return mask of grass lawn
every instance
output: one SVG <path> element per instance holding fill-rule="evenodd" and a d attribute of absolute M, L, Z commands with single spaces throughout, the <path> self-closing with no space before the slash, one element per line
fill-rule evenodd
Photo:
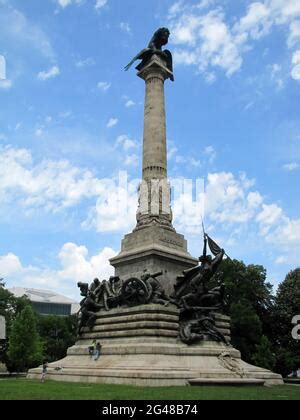
<path fill-rule="evenodd" d="M 289 386 L 289 385 L 270 387 L 170 387 L 152 388 L 117 385 L 99 385 L 75 383 L 65 383 L 49 381 L 42 383 L 36 380 L 16 379 L 8 379 L 0 380 L 0 400 L 300 400 L 300 386 Z"/>

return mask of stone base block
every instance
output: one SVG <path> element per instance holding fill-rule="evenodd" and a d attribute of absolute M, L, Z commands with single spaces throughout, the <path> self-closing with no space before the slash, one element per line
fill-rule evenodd
<path fill-rule="evenodd" d="M 145 269 L 153 273 L 163 271 L 163 275 L 157 278 L 164 288 L 167 294 L 171 295 L 174 291 L 174 286 L 176 278 L 185 270 L 198 265 L 198 260 L 192 257 L 187 251 L 187 246 L 186 241 L 183 236 L 159 226 L 154 226 L 136 231 L 128 235 L 123 239 L 121 253 L 109 261 L 115 269 L 115 274 L 125 280 L 131 277 L 140 277 Z"/>
<path fill-rule="evenodd" d="M 159 305 L 146 305 L 138 307 L 119 309 L 115 309 L 109 312 L 100 312 L 95 328 L 92 332 L 85 331 L 76 344 L 68 350 L 67 357 L 57 362 L 48 365 L 48 378 L 59 381 L 118 384 L 125 384 L 147 386 L 173 386 L 197 384 L 219 383 L 231 385 L 235 383 L 248 385 L 253 383 L 260 384 L 283 384 L 281 376 L 260 368 L 244 363 L 241 359 L 240 352 L 229 345 L 213 342 L 205 342 L 189 346 L 182 343 L 178 338 L 178 311 L 174 306 L 166 307 Z M 102 342 L 102 349 L 100 358 L 96 361 L 89 355 L 88 348 L 91 344 L 93 337 Z M 40 368 L 29 370 L 28 378 L 39 378 L 41 373 Z M 220 315 L 218 322 L 228 323 L 228 318 Z"/>

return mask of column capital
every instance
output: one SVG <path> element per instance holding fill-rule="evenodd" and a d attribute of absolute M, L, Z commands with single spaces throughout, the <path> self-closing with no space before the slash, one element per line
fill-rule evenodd
<path fill-rule="evenodd" d="M 146 81 L 154 75 L 157 77 L 161 77 L 162 81 L 166 81 L 165 80 L 173 77 L 173 73 L 167 68 L 167 64 L 165 60 L 158 54 L 153 54 L 150 59 L 144 67 L 139 71 L 137 75 L 141 78 Z"/>

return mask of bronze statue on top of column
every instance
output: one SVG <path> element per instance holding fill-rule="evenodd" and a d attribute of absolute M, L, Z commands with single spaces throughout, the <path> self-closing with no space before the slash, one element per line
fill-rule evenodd
<path fill-rule="evenodd" d="M 140 64 L 135 68 L 140 71 L 148 62 L 154 54 L 161 56 L 166 63 L 169 71 L 173 74 L 173 61 L 171 52 L 168 50 L 162 50 L 162 46 L 166 45 L 168 43 L 170 32 L 168 28 L 162 27 L 157 30 L 152 37 L 148 47 L 140 51 L 131 61 L 125 68 L 126 72 L 131 67 L 136 60 L 142 60 Z M 169 78 L 174 81 L 173 75 Z"/>

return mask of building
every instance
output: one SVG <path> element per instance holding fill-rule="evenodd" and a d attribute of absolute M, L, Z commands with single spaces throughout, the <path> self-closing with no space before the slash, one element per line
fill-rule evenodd
<path fill-rule="evenodd" d="M 39 314 L 44 315 L 57 315 L 66 316 L 77 313 L 79 309 L 79 304 L 75 301 L 51 291 L 47 290 L 42 290 L 27 288 L 15 287 L 8 290 L 17 297 L 27 296 L 31 302 L 34 310 Z"/>

